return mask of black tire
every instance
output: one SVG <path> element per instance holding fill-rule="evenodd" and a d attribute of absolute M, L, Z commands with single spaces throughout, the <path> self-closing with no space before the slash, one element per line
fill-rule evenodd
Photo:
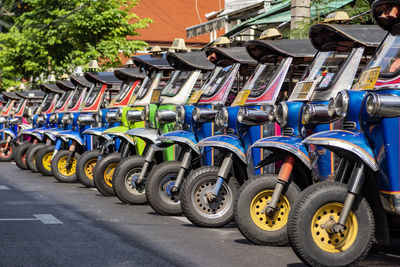
<path fill-rule="evenodd" d="M 374 237 L 375 223 L 372 211 L 366 199 L 362 195 L 357 196 L 346 224 L 347 228 L 343 234 L 334 234 L 328 235 L 322 226 L 328 221 L 330 216 L 333 216 L 336 222 L 339 217 L 340 212 L 347 194 L 347 189 L 346 185 L 336 182 L 327 181 L 318 183 L 309 187 L 302 192 L 290 211 L 288 227 L 288 235 L 293 249 L 297 255 L 303 262 L 312 266 L 356 266 L 366 256 L 373 242 Z M 334 247 L 333 243 L 344 245 L 338 248 Z M 350 223 L 357 222 L 358 227 L 353 227 Z"/>
<path fill-rule="evenodd" d="M 16 164 L 19 168 L 23 170 L 27 170 L 28 168 L 26 162 L 26 153 L 30 146 L 33 145 L 33 144 L 29 142 L 26 142 L 18 146 L 15 152 L 15 156 L 14 159 Z"/>
<path fill-rule="evenodd" d="M 220 193 L 217 197 L 217 201 L 210 204 L 205 201 L 205 193 L 209 192 L 217 180 L 217 175 L 220 167 L 210 166 L 205 166 L 192 171 L 187 179 L 185 179 L 182 185 L 180 194 L 181 206 L 183 212 L 188 219 L 194 224 L 203 227 L 223 227 L 233 220 L 234 201 L 237 195 L 239 189 L 239 185 L 237 181 L 234 177 L 230 177 L 228 181 L 224 181 L 221 188 Z"/>
<path fill-rule="evenodd" d="M 116 195 L 123 203 L 130 204 L 143 204 L 147 202 L 145 191 L 145 186 L 146 180 L 145 180 L 137 186 L 132 186 L 131 180 L 134 176 L 138 177 L 145 162 L 144 157 L 140 156 L 131 156 L 121 160 L 114 172 L 113 179 L 113 188 Z M 151 165 L 149 169 L 151 170 Z"/>
<path fill-rule="evenodd" d="M 38 143 L 40 144 L 33 144 L 33 145 L 29 147 L 28 151 L 26 153 L 26 164 L 29 170 L 30 170 L 35 173 L 39 171 L 38 170 L 36 166 L 36 161 L 37 155 L 42 148 L 46 147 L 46 145 L 42 143 Z M 50 174 L 51 176 L 51 173 Z"/>
<path fill-rule="evenodd" d="M 263 174 L 245 182 L 241 187 L 235 202 L 234 211 L 235 220 L 241 233 L 249 240 L 258 245 L 282 246 L 288 243 L 287 230 L 287 221 L 289 214 L 290 208 L 298 197 L 301 191 L 296 184 L 292 182 L 285 186 L 278 204 L 277 209 L 273 217 L 268 216 L 263 212 L 268 202 L 271 198 L 277 182 L 277 175 L 269 174 Z"/>
<path fill-rule="evenodd" d="M 51 164 L 51 158 L 52 158 L 55 147 L 54 145 L 49 145 L 41 144 L 36 146 L 38 147 L 36 148 L 32 148 L 32 152 L 28 153 L 27 162 L 28 167 L 34 172 L 38 172 L 45 176 L 50 176 L 52 175 Z M 33 164 L 34 168 L 29 165 Z"/>
<path fill-rule="evenodd" d="M 170 193 L 172 192 L 166 188 L 172 186 L 178 175 L 180 168 L 181 162 L 177 161 L 168 161 L 157 165 L 153 167 L 146 180 L 145 190 L 146 194 L 147 200 L 152 208 L 157 212 L 162 215 L 177 215 L 182 213 L 182 210 L 180 206 L 180 202 L 179 191 L 176 193 Z"/>
<path fill-rule="evenodd" d="M 53 158 L 51 162 L 51 167 L 54 178 L 60 182 L 65 183 L 73 183 L 77 181 L 76 172 L 77 161 L 79 160 L 80 155 L 76 152 L 75 151 L 74 158 L 75 159 L 71 159 L 72 164 L 68 171 L 65 167 L 66 161 L 69 154 L 69 150 L 61 150 L 57 152 L 57 153 Z"/>
<path fill-rule="evenodd" d="M 94 183 L 93 179 L 94 171 L 97 161 L 99 154 L 99 150 L 90 150 L 85 152 L 80 156 L 80 157 L 77 163 L 77 173 L 76 171 L 77 178 L 80 183 L 86 187 L 90 188 L 94 187 Z"/>
<path fill-rule="evenodd" d="M 3 150 L 7 142 L 6 140 L 2 140 L 4 141 L 0 141 L 0 162 L 8 162 L 13 161 L 16 148 L 17 148 L 15 144 L 9 145 L 6 153 L 6 151 L 3 152 Z"/>
<path fill-rule="evenodd" d="M 118 164 L 121 160 L 121 154 L 118 152 L 114 152 L 99 160 L 96 165 L 94 170 L 93 181 L 95 186 L 102 195 L 107 196 L 115 196 L 115 194 L 112 185 L 112 178 L 116 168 Z"/>

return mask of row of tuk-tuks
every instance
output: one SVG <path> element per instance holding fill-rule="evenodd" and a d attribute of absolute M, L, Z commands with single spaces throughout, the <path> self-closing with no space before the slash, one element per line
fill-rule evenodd
<path fill-rule="evenodd" d="M 400 201 L 400 56 L 399 19 L 394 15 L 400 1 L 376 1 L 372 7 L 372 13 L 380 27 L 373 25 L 316 24 L 310 28 L 309 39 L 291 40 L 249 40 L 245 47 L 206 47 L 203 52 L 176 53 L 172 52 L 133 56 L 135 68 L 118 69 L 113 72 L 86 72 L 83 77 L 71 77 L 69 81 L 40 84 L 41 90 L 2 94 L 6 102 L 1 112 L 0 162 L 14 160 L 19 168 L 54 176 L 60 182 L 79 182 L 88 187 L 96 187 L 104 196 L 116 196 L 125 204 L 148 204 L 161 215 L 184 214 L 193 224 L 203 227 L 223 227 L 234 220 L 242 234 L 254 244 L 278 246 L 289 243 L 302 261 L 313 266 L 340 266 L 355 265 L 365 257 L 374 242 L 388 243 L 392 229 L 399 229 Z"/>

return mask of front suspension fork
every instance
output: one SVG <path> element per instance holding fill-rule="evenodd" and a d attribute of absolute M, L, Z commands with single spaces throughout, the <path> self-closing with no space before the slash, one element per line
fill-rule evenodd
<path fill-rule="evenodd" d="M 105 144 L 101 146 L 99 153 L 98 159 L 97 159 L 98 161 L 106 155 L 106 153 L 109 149 L 109 147 L 115 144 L 115 139 L 112 139 L 108 140 Z"/>
<path fill-rule="evenodd" d="M 181 162 L 180 169 L 178 173 L 177 177 L 174 184 L 171 189 L 172 192 L 174 193 L 178 192 L 179 189 L 185 175 L 191 164 L 192 157 L 191 150 L 189 149 L 187 149 L 184 154 L 183 158 Z"/>
<path fill-rule="evenodd" d="M 152 145 L 154 144 L 150 145 L 146 153 L 145 157 L 145 161 L 138 179 L 135 182 L 139 184 L 142 183 L 145 177 L 145 173 L 146 174 L 153 159 L 156 151 L 156 145 Z"/>
<path fill-rule="evenodd" d="M 69 152 L 67 160 L 66 167 L 67 169 L 71 167 L 71 159 L 74 157 L 76 149 L 77 143 L 75 140 L 72 140 L 72 142 L 69 148 Z"/>
<path fill-rule="evenodd" d="M 268 216 L 272 216 L 275 212 L 277 204 L 284 188 L 287 184 L 291 175 L 295 161 L 295 157 L 291 155 L 287 155 L 289 156 L 286 156 L 278 174 L 276 186 L 275 186 L 271 199 L 271 201 L 267 204 L 265 208 L 265 212 Z"/>
<path fill-rule="evenodd" d="M 233 153 L 231 152 L 227 152 L 219 170 L 217 176 L 217 180 L 215 185 L 212 191 L 206 194 L 206 199 L 207 197 L 208 202 L 210 202 L 214 201 L 219 194 L 221 188 L 223 183 L 228 177 L 229 173 L 231 170 L 233 163 Z"/>
<path fill-rule="evenodd" d="M 60 138 L 56 140 L 55 147 L 51 160 L 52 160 L 61 148 L 62 144 L 62 139 Z"/>
<path fill-rule="evenodd" d="M 9 147 L 9 145 L 12 139 L 12 137 L 8 135 L 6 141 L 5 148 L 4 146 L 4 151 L 7 152 Z"/>

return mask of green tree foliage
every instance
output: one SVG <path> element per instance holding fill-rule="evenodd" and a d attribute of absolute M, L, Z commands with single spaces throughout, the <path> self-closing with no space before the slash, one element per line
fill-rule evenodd
<path fill-rule="evenodd" d="M 14 23 L 7 33 L 0 33 L 0 66 L 3 76 L 2 89 L 14 83 L 16 77 L 36 80 L 40 77 L 46 77 L 52 72 L 58 77 L 64 73 L 71 73 L 76 66 L 86 66 L 90 60 L 95 59 L 99 60 L 101 67 L 104 69 L 121 65 L 120 58 L 121 51 L 126 57 L 148 45 L 142 41 L 128 41 L 125 36 L 135 36 L 139 34 L 135 30 L 147 27 L 151 20 L 147 18 L 141 19 L 131 12 L 139 0 L 26 0 L 22 1 L 12 1 L 11 6 L 19 6 L 23 12 L 14 17 Z"/>

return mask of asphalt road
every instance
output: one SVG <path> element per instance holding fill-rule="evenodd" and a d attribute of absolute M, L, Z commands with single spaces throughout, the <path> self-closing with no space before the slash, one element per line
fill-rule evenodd
<path fill-rule="evenodd" d="M 46 177 L 19 169 L 14 163 L 0 163 L 0 266 L 166 266 L 170 265 L 189 266 L 304 266 L 289 247 L 263 247 L 252 245 L 245 240 L 233 224 L 221 229 L 206 229 L 195 227 L 183 217 L 168 217 L 157 215 L 148 205 L 138 206 L 123 205 L 115 198 L 107 198 L 100 195 L 96 190 L 84 188 L 79 184 L 61 184 L 51 177 Z M 396 239 L 390 247 L 376 248 L 362 264 L 364 266 L 400 266 L 400 240 Z"/>

